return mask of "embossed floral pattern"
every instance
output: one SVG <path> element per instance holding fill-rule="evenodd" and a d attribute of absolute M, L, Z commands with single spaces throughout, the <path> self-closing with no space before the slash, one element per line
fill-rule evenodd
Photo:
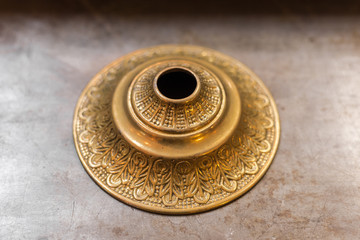
<path fill-rule="evenodd" d="M 270 104 L 271 98 L 256 79 L 239 65 L 231 64 L 216 53 L 196 49 L 189 50 L 180 48 L 175 50 L 166 47 L 161 51 L 147 51 L 146 55 L 139 54 L 124 60 L 108 69 L 106 73 L 94 79 L 86 90 L 79 103 L 74 122 L 75 142 L 78 148 L 79 155 L 90 174 L 100 182 L 113 195 L 135 206 L 144 205 L 146 209 L 156 206 L 158 212 L 164 210 L 198 208 L 237 196 L 258 176 L 261 169 L 266 168 L 272 161 L 274 144 L 277 143 L 278 135 L 274 122 L 276 118 L 276 109 Z M 241 121 L 233 136 L 222 146 L 216 150 L 199 158 L 179 160 L 156 158 L 140 152 L 125 141 L 115 126 L 111 116 L 111 97 L 116 85 L 124 73 L 133 66 L 141 63 L 154 56 L 166 55 L 170 51 L 179 55 L 190 54 L 211 62 L 222 68 L 233 78 L 241 92 L 242 108 Z"/>

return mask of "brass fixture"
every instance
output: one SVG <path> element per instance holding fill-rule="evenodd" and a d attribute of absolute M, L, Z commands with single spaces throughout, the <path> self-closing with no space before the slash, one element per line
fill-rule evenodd
<path fill-rule="evenodd" d="M 271 95 L 262 82 L 253 72 L 236 60 L 213 50 L 196 46 L 174 45 L 165 45 L 135 51 L 115 61 L 98 73 L 90 82 L 81 95 L 75 110 L 73 129 L 74 140 L 79 157 L 87 172 L 103 189 L 116 198 L 134 207 L 153 212 L 171 214 L 186 214 L 206 211 L 223 205 L 242 195 L 258 182 L 269 167 L 278 147 L 280 131 L 279 118 L 275 103 Z"/>

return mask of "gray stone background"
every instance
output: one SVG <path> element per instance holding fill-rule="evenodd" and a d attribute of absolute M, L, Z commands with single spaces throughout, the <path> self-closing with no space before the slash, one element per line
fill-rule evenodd
<path fill-rule="evenodd" d="M 181 1 L 177 2 L 155 1 L 30 1 L 4 0 L 0 5 L 0 239 L 360 239 L 360 231 L 360 5 L 355 1 L 258 1 L 254 3 L 247 1 Z M 166 43 L 196 44 L 212 48 L 239 59 L 260 76 L 271 91 L 278 106 L 282 127 L 280 147 L 271 167 L 265 176 L 251 191 L 225 207 L 205 213 L 187 216 L 169 216 L 152 214 L 135 209 L 114 199 L 99 188 L 86 173 L 77 157 L 72 138 L 72 122 L 75 105 L 82 90 L 93 75 L 114 59 L 139 48 Z"/>

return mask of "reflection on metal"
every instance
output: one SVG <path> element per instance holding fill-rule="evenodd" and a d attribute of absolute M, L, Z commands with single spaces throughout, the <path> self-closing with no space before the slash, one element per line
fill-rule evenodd
<path fill-rule="evenodd" d="M 213 50 L 194 46 L 166 45 L 136 51 L 115 61 L 104 69 L 93 78 L 80 96 L 75 112 L 73 129 L 75 145 L 82 163 L 89 174 L 103 189 L 116 198 L 128 204 L 141 209 L 159 213 L 176 214 L 186 214 L 206 211 L 228 203 L 248 191 L 264 174 L 270 165 L 278 146 L 280 130 L 278 113 L 273 99 L 261 80 L 245 66 L 238 61 Z"/>

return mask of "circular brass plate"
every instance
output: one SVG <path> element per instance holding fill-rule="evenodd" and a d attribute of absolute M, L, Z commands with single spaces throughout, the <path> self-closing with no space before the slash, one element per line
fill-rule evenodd
<path fill-rule="evenodd" d="M 78 101 L 74 115 L 73 130 L 75 145 L 80 159 L 84 167 L 89 174 L 103 189 L 114 197 L 132 206 L 152 212 L 168 214 L 187 214 L 205 211 L 221 206 L 241 196 L 258 182 L 269 167 L 278 147 L 280 131 L 279 118 L 275 103 L 271 95 L 260 79 L 244 65 L 236 60 L 213 50 L 195 46 L 165 45 L 139 50 L 118 59 L 98 73 L 85 88 Z M 221 70 L 232 79 L 238 89 L 241 100 L 241 115 L 239 123 L 231 136 L 224 144 L 212 151 L 203 155 L 180 159 L 167 159 L 151 156 L 135 148 L 123 137 L 114 123 L 112 116 L 112 99 L 116 88 L 126 74 L 141 64 L 154 59 L 160 59 L 167 56 L 180 57 L 191 57 Z"/>

